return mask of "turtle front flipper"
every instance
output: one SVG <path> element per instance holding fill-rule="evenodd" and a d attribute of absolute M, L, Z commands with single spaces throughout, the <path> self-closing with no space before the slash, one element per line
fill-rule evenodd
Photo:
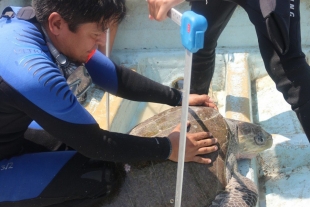
<path fill-rule="evenodd" d="M 256 185 L 249 179 L 245 177 L 238 173 L 234 173 L 224 191 L 218 194 L 212 203 L 210 207 L 236 207 L 234 206 L 243 207 L 255 207 L 258 199 L 258 191 Z"/>

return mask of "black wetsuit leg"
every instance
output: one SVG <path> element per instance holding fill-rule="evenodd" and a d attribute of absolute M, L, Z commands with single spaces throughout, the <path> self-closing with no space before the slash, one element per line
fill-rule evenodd
<path fill-rule="evenodd" d="M 207 5 L 205 1 L 191 1 L 192 6 L 191 7 L 192 11 L 202 15 L 207 19 L 208 23 L 208 27 L 205 33 L 204 43 L 204 47 L 197 52 L 193 54 L 192 64 L 191 87 L 191 93 L 202 94 L 208 94 L 211 81 L 214 72 L 216 52 L 215 51 L 217 45 L 217 41 L 220 35 L 229 21 L 231 17 L 237 6 L 237 4 L 233 2 L 226 1 L 220 0 L 209 0 Z"/>
<path fill-rule="evenodd" d="M 286 25 L 289 29 L 289 46 L 288 51 L 284 54 L 281 53 L 270 39 L 267 32 L 266 22 L 261 12 L 260 8 L 259 1 L 243 0 L 238 0 L 238 4 L 242 6 L 248 14 L 251 21 L 255 27 L 258 39 L 260 51 L 265 65 L 266 70 L 275 83 L 278 91 L 282 93 L 284 98 L 291 106 L 296 113 L 309 140 L 310 140 L 310 68 L 305 58 L 305 55 L 302 51 L 301 44 L 300 21 L 300 0 L 291 0 L 290 11 L 292 13 L 287 12 L 290 16 L 289 21 L 286 21 Z M 283 8 L 283 14 L 290 8 Z M 282 4 L 280 0 L 278 4 Z M 281 19 L 285 22 L 285 18 Z"/>
<path fill-rule="evenodd" d="M 46 132 L 42 130 L 34 130 L 28 129 L 25 135 L 22 154 L 6 159 L 0 160 L 0 180 L 1 184 L 0 191 L 0 207 L 36 207 L 51 206 L 55 207 L 70 206 L 75 207 L 90 206 L 95 203 L 99 202 L 103 199 L 120 184 L 119 174 L 121 170 L 116 170 L 116 163 L 90 159 L 72 150 L 65 145 L 59 142 Z"/>

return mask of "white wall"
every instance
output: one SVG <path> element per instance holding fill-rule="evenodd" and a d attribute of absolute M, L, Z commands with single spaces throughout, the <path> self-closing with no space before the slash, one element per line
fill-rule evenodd
<path fill-rule="evenodd" d="M 152 21 L 148 19 L 148 13 L 147 2 L 143 0 L 127 0 L 128 13 L 125 19 L 119 27 L 119 29 L 114 47 L 115 50 L 120 49 L 157 49 L 180 48 L 182 47 L 180 42 L 179 27 L 169 19 L 168 19 L 163 22 Z M 257 38 L 253 27 L 248 19 L 247 15 L 242 8 L 238 7 L 230 21 L 220 37 L 218 44 L 219 47 L 257 47 Z M 302 45 L 310 45 L 310 0 L 301 0 L 301 11 Z M 6 5 L 25 5 L 30 4 L 31 0 L 0 0 L 0 6 L 1 12 Z M 189 3 L 185 2 L 177 7 L 176 8 L 180 11 L 190 10 Z"/>

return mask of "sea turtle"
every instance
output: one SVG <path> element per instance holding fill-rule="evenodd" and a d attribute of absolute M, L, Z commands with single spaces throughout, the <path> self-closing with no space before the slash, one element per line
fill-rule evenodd
<path fill-rule="evenodd" d="M 189 206 L 198 207 L 203 206 L 220 207 L 243 207 L 255 206 L 258 198 L 257 188 L 251 180 L 241 175 L 237 169 L 237 159 L 254 157 L 258 153 L 268 148 L 272 145 L 272 137 L 259 126 L 254 124 L 223 118 L 218 111 L 208 107 L 189 107 L 189 112 L 188 119 L 191 124 L 189 128 L 189 132 L 210 131 L 218 140 L 219 150 L 208 155 L 213 160 L 212 164 L 185 163 L 182 199 L 182 206 Z M 103 206 L 120 206 L 153 207 L 174 206 L 175 191 L 177 168 L 177 163 L 168 160 L 159 162 L 129 163 L 123 165 L 126 171 L 123 183 L 118 192 L 112 195 Z M 131 130 L 130 134 L 149 137 L 163 137 L 169 134 L 181 120 L 181 107 L 174 107 L 163 112 L 143 122 Z"/>

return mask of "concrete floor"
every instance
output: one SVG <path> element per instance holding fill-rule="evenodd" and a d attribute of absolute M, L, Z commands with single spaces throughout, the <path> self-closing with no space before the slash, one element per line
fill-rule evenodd
<path fill-rule="evenodd" d="M 273 134 L 274 142 L 272 148 L 268 149 L 251 161 L 245 161 L 239 162 L 240 171 L 257 182 L 260 189 L 260 198 L 258 206 L 263 207 L 278 207 L 293 206 L 304 207 L 309 206 L 310 198 L 309 168 L 310 146 L 295 115 L 276 89 L 274 84 L 266 73 L 257 46 L 257 40 L 254 29 L 242 8 L 238 7 L 218 41 L 216 68 L 212 83 L 212 91 L 210 95 L 217 101 L 220 113 L 226 116 L 231 116 L 238 119 L 247 119 L 261 125 L 267 131 Z M 173 80 L 182 77 L 184 64 L 184 51 L 180 43 L 178 27 L 168 19 L 164 22 L 152 22 L 147 18 L 148 14 L 146 2 L 139 0 L 127 0 L 128 13 L 124 21 L 119 28 L 111 58 L 117 63 L 133 69 L 142 74 L 159 82 L 170 86 Z M 123 100 L 118 97 L 110 96 L 110 110 L 111 130 L 125 133 L 138 123 L 166 109 L 164 105 L 140 103 Z M 94 86 L 89 96 L 86 108 L 94 115 L 102 128 L 106 128 L 106 94 Z M 301 16 L 302 44 L 309 63 L 310 55 L 310 11 L 310 0 L 301 0 Z M 231 77 L 230 72 L 235 72 L 235 81 L 243 81 L 248 85 L 245 92 L 243 86 L 235 85 L 232 92 L 227 90 L 228 81 Z M 0 0 L 0 10 L 9 5 L 28 5 L 31 0 Z M 176 8 L 180 11 L 191 9 L 186 2 Z M 227 105 L 226 98 L 233 94 L 242 94 L 239 96 L 233 95 L 234 99 Z M 246 99 L 247 109 L 235 103 Z M 243 70 L 248 74 L 242 78 L 237 74 L 238 72 L 244 75 Z"/>

